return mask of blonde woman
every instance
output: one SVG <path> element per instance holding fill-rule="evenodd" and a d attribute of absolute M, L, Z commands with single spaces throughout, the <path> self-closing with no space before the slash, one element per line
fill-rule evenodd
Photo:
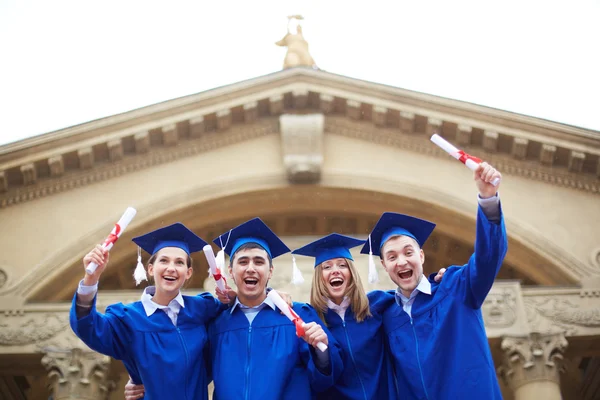
<path fill-rule="evenodd" d="M 394 383 L 392 366 L 389 357 L 382 322 L 382 313 L 395 302 L 393 292 L 373 291 L 366 294 L 359 275 L 353 264 L 353 259 L 349 249 L 365 244 L 365 241 L 334 233 L 291 252 L 295 254 L 315 257 L 315 269 L 311 290 L 310 303 L 343 349 L 344 371 L 334 386 L 325 392 L 318 394 L 317 399 L 381 399 L 394 399 L 398 397 Z M 441 270 L 436 279 L 440 279 L 445 270 Z"/>

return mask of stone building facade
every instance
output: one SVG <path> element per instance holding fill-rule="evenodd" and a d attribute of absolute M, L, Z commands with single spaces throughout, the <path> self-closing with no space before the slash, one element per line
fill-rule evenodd
<path fill-rule="evenodd" d="M 134 286 L 132 274 L 136 261 L 136 247 L 129 241 L 135 235 L 180 220 L 207 240 L 243 221 L 258 215 L 294 248 L 320 235 L 336 232 L 364 237 L 384 210 L 406 213 L 437 222 L 437 228 L 425 248 L 427 273 L 451 264 L 464 264 L 472 251 L 475 228 L 476 194 L 470 171 L 428 141 L 435 132 L 496 166 L 504 175 L 501 194 L 509 237 L 509 250 L 501 272 L 483 308 L 490 343 L 505 399 L 592 399 L 600 397 L 600 150 L 600 132 L 570 126 L 457 101 L 353 79 L 310 68 L 295 67 L 261 77 L 83 124 L 0 147 L 0 397 L 8 399 L 119 399 L 127 377 L 121 363 L 88 350 L 68 328 L 69 301 L 83 273 L 81 257 L 104 238 L 126 207 L 134 206 L 139 212 L 111 253 L 111 263 L 101 281 L 99 305 L 138 300 L 141 289 Z M 307 280 L 301 287 L 290 286 L 291 257 L 278 258 L 272 286 L 291 293 L 295 300 L 308 301 L 312 265 L 301 258 L 296 259 Z M 188 293 L 213 289 L 202 255 L 195 257 L 196 269 Z M 367 258 L 355 256 L 367 289 L 391 289 L 393 284 L 380 268 L 378 285 L 366 285 Z"/>

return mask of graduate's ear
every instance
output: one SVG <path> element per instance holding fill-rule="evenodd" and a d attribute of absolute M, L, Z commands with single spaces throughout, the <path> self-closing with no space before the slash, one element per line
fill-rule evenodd
<path fill-rule="evenodd" d="M 192 267 L 188 267 L 186 273 L 186 280 L 190 279 L 192 277 L 193 273 L 193 269 Z"/>
<path fill-rule="evenodd" d="M 268 280 L 270 280 L 272 277 L 273 272 L 274 268 L 274 267 L 272 264 L 269 268 L 268 276 Z"/>
<path fill-rule="evenodd" d="M 152 277 L 153 275 L 153 264 L 148 264 L 147 271 L 148 271 L 148 275 Z"/>
<path fill-rule="evenodd" d="M 420 250 L 420 260 L 422 265 L 424 264 L 425 260 L 425 255 L 423 250 L 421 248 Z"/>

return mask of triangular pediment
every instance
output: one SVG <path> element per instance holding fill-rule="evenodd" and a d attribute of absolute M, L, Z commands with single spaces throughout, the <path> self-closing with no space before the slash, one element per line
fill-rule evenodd
<path fill-rule="evenodd" d="M 0 208 L 78 187 L 187 155 L 191 155 L 250 138 L 278 132 L 278 115 L 286 113 L 320 112 L 326 116 L 325 131 L 371 141 L 389 143 L 431 155 L 442 156 L 426 140 L 433 133 L 440 133 L 460 146 L 484 155 L 508 172 L 531 178 L 595 193 L 599 192 L 597 177 L 600 172 L 600 132 L 593 131 L 455 100 L 359 80 L 308 68 L 294 68 L 152 105 L 35 137 L 0 147 Z M 164 153 L 157 161 L 156 152 Z"/>

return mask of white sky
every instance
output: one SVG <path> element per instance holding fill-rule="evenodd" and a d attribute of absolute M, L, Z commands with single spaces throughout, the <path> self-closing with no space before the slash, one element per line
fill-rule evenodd
<path fill-rule="evenodd" d="M 600 0 L 509 0 L 499 1 L 473 0 L 307 1 L 152 1 L 148 0 L 64 1 L 0 0 L 0 145 L 170 99 L 281 70 L 285 49 L 273 45 L 286 33 L 287 15 L 300 14 L 304 15 L 303 32 L 309 42 L 311 53 L 320 68 L 334 73 L 475 103 L 593 129 L 600 130 Z"/>

